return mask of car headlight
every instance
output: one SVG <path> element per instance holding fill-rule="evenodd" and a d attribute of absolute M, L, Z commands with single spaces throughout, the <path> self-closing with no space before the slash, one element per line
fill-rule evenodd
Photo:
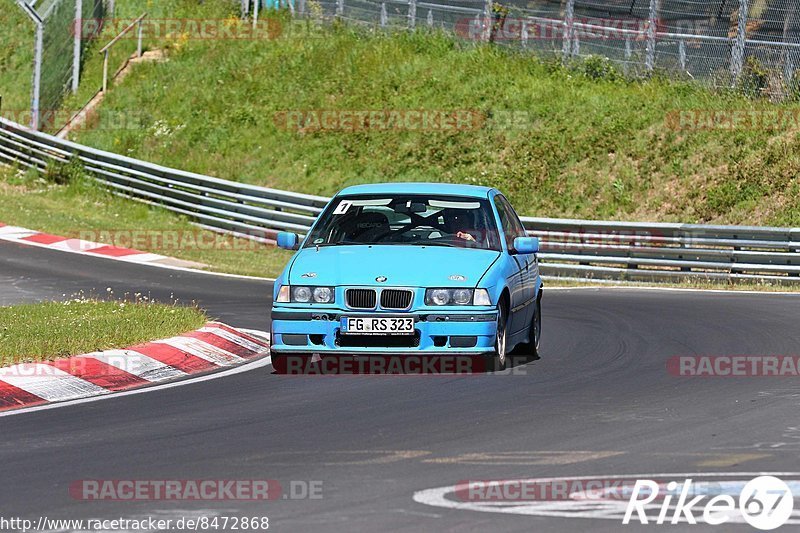
<path fill-rule="evenodd" d="M 451 297 L 451 291 L 447 289 L 430 289 L 426 292 L 426 296 L 425 300 L 427 305 L 446 305 L 450 303 Z"/>
<path fill-rule="evenodd" d="M 315 302 L 320 303 L 328 303 L 332 302 L 334 298 L 334 294 L 332 288 L 328 287 L 315 287 L 313 290 L 313 298 Z"/>
<path fill-rule="evenodd" d="M 426 289 L 425 298 L 425 304 L 432 306 L 459 305 L 491 305 L 487 289 L 469 289 L 457 288 L 455 289 L 441 288 Z"/>
<path fill-rule="evenodd" d="M 301 286 L 297 287 L 292 287 L 292 302 L 306 303 L 311 301 L 312 295 L 312 290 L 310 287 Z"/>
<path fill-rule="evenodd" d="M 296 286 L 282 286 L 279 291 L 277 302 L 282 303 L 332 303 L 335 299 L 334 291 L 333 287 Z"/>

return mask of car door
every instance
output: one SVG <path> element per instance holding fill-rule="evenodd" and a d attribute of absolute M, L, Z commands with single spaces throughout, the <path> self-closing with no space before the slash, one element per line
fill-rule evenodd
<path fill-rule="evenodd" d="M 524 254 L 514 253 L 513 257 L 517 260 L 520 267 L 520 279 L 522 299 L 520 303 L 520 308 L 516 311 L 520 316 L 521 323 L 523 328 L 527 327 L 532 321 L 535 306 L 534 305 L 536 294 L 536 285 L 538 277 L 538 262 L 536 254 Z M 513 208 L 504 196 L 498 194 L 496 201 L 501 204 L 508 217 L 512 236 L 511 241 L 513 246 L 513 239 L 517 237 L 526 237 L 527 233 L 521 221 Z"/>
<path fill-rule="evenodd" d="M 509 210 L 508 202 L 500 195 L 496 195 L 493 200 L 499 216 L 503 235 L 506 245 L 508 263 L 512 265 L 507 282 L 510 295 L 510 311 L 508 319 L 509 331 L 514 334 L 527 327 L 526 314 L 524 303 L 526 299 L 525 288 L 523 281 L 523 272 L 526 266 L 525 257 L 514 253 L 513 242 L 517 235 L 513 222 L 513 210 Z"/>

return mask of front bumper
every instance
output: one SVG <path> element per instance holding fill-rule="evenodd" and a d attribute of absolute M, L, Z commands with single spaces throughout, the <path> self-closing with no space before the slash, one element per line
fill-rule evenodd
<path fill-rule="evenodd" d="M 271 349 L 274 354 L 306 354 L 310 353 L 352 355 L 409 355 L 413 354 L 478 355 L 492 352 L 495 344 L 497 312 L 493 310 L 423 311 L 400 313 L 378 312 L 368 313 L 338 310 L 284 308 L 274 307 L 272 311 Z M 341 335 L 341 317 L 376 316 L 412 316 L 415 320 L 415 335 L 390 336 L 378 335 Z"/>

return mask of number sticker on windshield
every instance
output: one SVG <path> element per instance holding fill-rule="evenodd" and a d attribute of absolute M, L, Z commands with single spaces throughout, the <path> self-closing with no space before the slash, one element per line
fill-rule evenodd
<path fill-rule="evenodd" d="M 334 215 L 339 215 L 344 214 L 348 211 L 352 204 L 352 202 L 348 201 L 343 201 L 339 203 L 339 204 L 333 212 Z"/>

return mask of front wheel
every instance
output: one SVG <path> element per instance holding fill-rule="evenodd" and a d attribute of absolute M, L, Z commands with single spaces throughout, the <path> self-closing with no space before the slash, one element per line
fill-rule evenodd
<path fill-rule="evenodd" d="M 494 353 L 490 360 L 489 371 L 502 371 L 506 369 L 507 363 L 507 328 L 508 314 L 505 306 L 502 301 L 498 307 L 497 331 L 496 335 Z"/>

